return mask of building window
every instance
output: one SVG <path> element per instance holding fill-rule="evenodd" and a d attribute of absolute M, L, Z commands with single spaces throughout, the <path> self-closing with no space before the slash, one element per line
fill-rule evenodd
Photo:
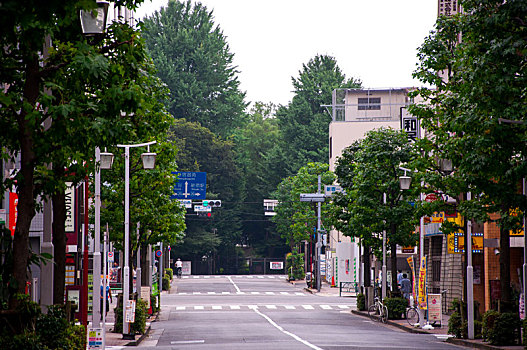
<path fill-rule="evenodd" d="M 358 98 L 358 110 L 380 110 L 381 108 L 381 98 L 376 98 L 368 97 L 366 98 Z"/>

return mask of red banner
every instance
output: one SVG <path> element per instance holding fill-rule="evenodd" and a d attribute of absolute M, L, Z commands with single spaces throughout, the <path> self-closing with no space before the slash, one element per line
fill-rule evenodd
<path fill-rule="evenodd" d="M 13 192 L 9 192 L 9 228 L 11 232 L 11 235 L 14 236 L 15 228 L 16 228 L 17 216 L 18 197 L 17 193 Z"/>

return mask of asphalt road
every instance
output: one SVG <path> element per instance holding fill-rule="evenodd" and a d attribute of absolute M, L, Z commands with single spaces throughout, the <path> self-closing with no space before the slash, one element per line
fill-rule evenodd
<path fill-rule="evenodd" d="M 440 341 L 432 335 L 412 334 L 351 314 L 350 309 L 355 307 L 355 298 L 330 295 L 311 294 L 303 290 L 304 284 L 295 286 L 287 282 L 284 276 L 266 276 L 190 276 L 178 280 L 174 283 L 170 294 L 162 296 L 162 311 L 157 322 L 152 323 L 152 329 L 149 335 L 137 349 L 195 349 L 202 350 L 211 349 L 226 350 L 243 349 L 260 350 L 323 349 L 327 350 L 348 349 L 454 349 L 459 347 Z"/>

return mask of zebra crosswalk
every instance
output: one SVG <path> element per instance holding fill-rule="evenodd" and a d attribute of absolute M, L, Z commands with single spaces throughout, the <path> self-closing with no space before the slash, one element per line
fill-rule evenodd
<path fill-rule="evenodd" d="M 185 275 L 181 277 L 183 278 L 181 279 L 218 279 L 222 278 L 243 279 L 285 279 L 288 277 L 285 275 Z"/>
<path fill-rule="evenodd" d="M 171 308 L 171 312 L 192 311 L 210 311 L 251 310 L 257 309 L 262 310 L 304 310 L 306 311 L 319 309 L 326 310 L 334 310 L 341 311 L 351 309 L 352 305 L 339 304 L 337 305 L 319 305 L 317 304 L 313 305 L 309 304 L 295 305 L 286 305 L 264 304 L 262 305 L 179 305 L 175 306 L 165 305 Z"/>
<path fill-rule="evenodd" d="M 308 294 L 301 292 L 258 292 L 260 291 L 245 292 L 239 291 L 241 292 L 228 292 L 222 291 L 224 292 L 177 292 L 173 294 L 178 295 L 271 295 L 294 296 L 305 296 Z"/>

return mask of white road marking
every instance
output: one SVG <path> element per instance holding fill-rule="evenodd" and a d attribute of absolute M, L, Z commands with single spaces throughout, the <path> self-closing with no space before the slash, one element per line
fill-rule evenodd
<path fill-rule="evenodd" d="M 212 308 L 214 310 L 221 310 L 222 308 L 222 306 L 220 305 L 213 305 Z"/>
<path fill-rule="evenodd" d="M 289 292 L 280 292 L 280 294 L 285 295 L 289 295 Z"/>
<path fill-rule="evenodd" d="M 320 305 L 321 308 L 325 310 L 331 310 L 332 308 L 331 306 L 327 305 Z"/>
<path fill-rule="evenodd" d="M 266 305 L 266 308 L 269 309 L 277 309 L 277 306 L 275 305 Z"/>
<path fill-rule="evenodd" d="M 239 310 L 240 308 L 240 306 L 238 305 L 232 305 L 229 307 L 233 310 Z"/>
<path fill-rule="evenodd" d="M 293 310 L 291 309 L 296 309 L 296 307 L 291 305 L 287 305 L 283 306 L 287 309 Z"/>
<path fill-rule="evenodd" d="M 197 310 L 204 310 L 204 306 L 194 306 L 194 309 Z"/>
<path fill-rule="evenodd" d="M 292 333 L 285 330 L 266 315 L 261 312 L 257 309 L 255 307 L 254 311 L 258 314 L 264 318 L 272 325 L 280 331 L 285 334 L 290 336 L 296 340 L 311 348 L 311 349 L 318 350 L 323 350 L 315 345 L 310 343 L 307 341 Z"/>
<path fill-rule="evenodd" d="M 265 292 L 265 294 L 270 295 L 275 295 L 275 292 Z"/>
<path fill-rule="evenodd" d="M 256 295 L 260 294 L 260 292 L 251 292 L 251 294 Z"/>
<path fill-rule="evenodd" d="M 315 308 L 311 305 L 302 305 L 303 308 L 307 310 L 312 310 Z"/>
<path fill-rule="evenodd" d="M 184 310 L 187 308 L 184 306 L 178 306 L 177 305 L 176 310 Z"/>
<path fill-rule="evenodd" d="M 186 341 L 171 341 L 171 343 L 172 345 L 177 344 L 192 344 L 205 343 L 205 340 L 190 340 Z"/>
<path fill-rule="evenodd" d="M 215 292 L 208 292 L 207 294 L 211 295 L 215 295 L 217 293 Z"/>
<path fill-rule="evenodd" d="M 228 276 L 228 280 L 232 283 L 238 293 L 242 292 L 241 291 L 239 288 L 234 282 L 230 276 Z"/>
<path fill-rule="evenodd" d="M 265 276 L 257 276 L 257 278 L 261 279 L 265 278 Z"/>
<path fill-rule="evenodd" d="M 338 307 L 342 309 L 347 309 L 351 307 L 347 305 L 346 305 L 338 305 Z"/>

